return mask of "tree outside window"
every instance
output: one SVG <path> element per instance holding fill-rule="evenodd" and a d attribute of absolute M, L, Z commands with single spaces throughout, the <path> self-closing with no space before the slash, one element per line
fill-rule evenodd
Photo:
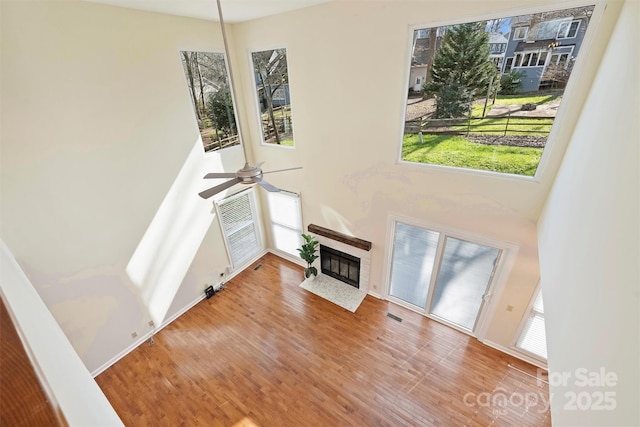
<path fill-rule="evenodd" d="M 194 112 L 196 117 L 205 152 L 222 149 L 239 144 L 234 108 L 231 95 L 224 55 L 220 53 L 206 52 L 182 51 L 180 55 Z"/>
<path fill-rule="evenodd" d="M 405 161 L 529 176 L 535 175 L 543 152 L 577 56 L 585 54 L 586 45 L 582 41 L 595 6 L 582 6 L 575 8 L 558 10 L 444 26 L 418 29 L 413 35 L 401 160 Z M 576 37 L 569 43 L 556 41 L 556 37 Z M 505 50 L 497 49 L 496 40 L 504 40 Z M 418 81 L 425 83 L 417 87 Z"/>
<path fill-rule="evenodd" d="M 260 121 L 264 143 L 289 146 L 294 146 L 293 133 L 293 125 L 291 113 L 290 91 L 286 48 L 255 52 L 251 54 L 253 64 L 258 102 L 260 113 Z"/>

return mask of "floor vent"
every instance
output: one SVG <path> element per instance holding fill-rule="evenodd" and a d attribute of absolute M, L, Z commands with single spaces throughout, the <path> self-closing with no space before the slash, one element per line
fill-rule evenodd
<path fill-rule="evenodd" d="M 399 322 L 402 322 L 402 318 L 401 318 L 390 313 L 387 313 L 387 317 L 388 317 L 395 320 Z"/>
<path fill-rule="evenodd" d="M 262 266 L 262 264 L 258 264 L 257 266 L 252 269 L 255 271 L 259 270 Z"/>

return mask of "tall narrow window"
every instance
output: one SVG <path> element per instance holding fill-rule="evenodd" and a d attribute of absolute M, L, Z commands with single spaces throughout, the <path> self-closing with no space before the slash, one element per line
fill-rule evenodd
<path fill-rule="evenodd" d="M 298 255 L 297 249 L 301 244 L 302 225 L 300 199 L 298 194 L 286 191 L 268 192 L 268 198 L 269 210 L 270 214 L 273 243 L 276 249 L 297 257 Z"/>
<path fill-rule="evenodd" d="M 218 150 L 239 144 L 234 106 L 232 100 L 224 55 L 220 53 L 183 51 L 180 54 L 189 92 L 205 152 Z"/>
<path fill-rule="evenodd" d="M 513 64 L 514 58 L 512 57 L 506 59 L 505 67 L 504 69 L 504 73 L 507 74 L 511 71 Z"/>
<path fill-rule="evenodd" d="M 256 213 L 255 206 L 255 197 L 253 189 L 248 189 L 219 201 L 216 205 L 217 212 L 224 236 L 225 242 L 233 268 L 235 269 L 241 266 L 255 256 L 260 253 L 262 246 L 259 224 Z"/>
<path fill-rule="evenodd" d="M 537 66 L 544 66 L 545 64 L 548 53 L 549 52 L 541 52 L 539 57 L 538 60 Z"/>
<path fill-rule="evenodd" d="M 529 313 L 523 322 L 525 322 L 515 347 L 517 347 L 543 359 L 547 359 L 547 351 L 543 303 L 541 290 L 539 289 L 533 303 Z"/>
<path fill-rule="evenodd" d="M 291 114 L 290 90 L 286 48 L 255 52 L 251 54 L 254 72 L 263 143 L 287 146 L 294 146 L 293 131 L 293 124 Z"/>

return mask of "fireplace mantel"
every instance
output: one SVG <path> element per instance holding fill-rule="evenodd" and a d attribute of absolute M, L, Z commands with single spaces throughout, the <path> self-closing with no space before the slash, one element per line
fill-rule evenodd
<path fill-rule="evenodd" d="M 349 245 L 366 251 L 370 251 L 372 244 L 371 242 L 361 239 L 357 238 L 335 231 L 313 224 L 308 224 L 308 231 L 328 238 Z"/>

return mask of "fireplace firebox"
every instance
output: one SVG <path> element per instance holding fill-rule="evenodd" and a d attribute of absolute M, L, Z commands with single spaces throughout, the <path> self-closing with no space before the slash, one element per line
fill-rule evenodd
<path fill-rule="evenodd" d="M 360 269 L 360 259 L 353 256 L 326 246 L 320 245 L 320 256 L 321 272 L 336 279 L 355 287 L 359 289 Z"/>

